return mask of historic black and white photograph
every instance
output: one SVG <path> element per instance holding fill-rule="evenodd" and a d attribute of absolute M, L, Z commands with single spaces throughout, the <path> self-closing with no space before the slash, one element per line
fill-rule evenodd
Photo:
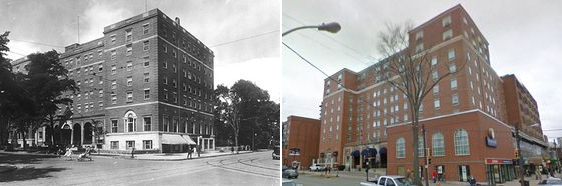
<path fill-rule="evenodd" d="M 281 1 L 275 0 L 249 1 L 213 0 L 209 1 L 151 0 L 128 1 L 124 0 L 99 0 L 83 1 L 63 0 L 43 1 L 0 0 L 0 185 L 280 185 L 280 131 L 281 73 L 280 41 Z"/>

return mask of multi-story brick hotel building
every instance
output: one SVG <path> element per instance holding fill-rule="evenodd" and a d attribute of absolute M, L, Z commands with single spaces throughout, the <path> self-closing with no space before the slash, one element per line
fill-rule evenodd
<path fill-rule="evenodd" d="M 409 50 L 426 53 L 432 65 L 436 65 L 436 76 L 451 71 L 459 72 L 442 80 L 424 99 L 422 103 L 420 124 L 425 126 L 427 146 L 432 149 L 432 161 L 428 168 L 430 172 L 436 171 L 440 177 L 450 181 L 465 181 L 473 175 L 479 182 L 486 182 L 494 184 L 516 179 L 516 171 L 513 164 L 516 146 L 514 132 L 516 127 L 521 130 L 523 156 L 530 168 L 541 163 L 544 150 L 547 146 L 543 137 L 536 102 L 524 86 L 512 75 L 499 77 L 491 66 L 487 41 L 469 15 L 461 5 L 457 5 L 409 31 Z M 412 156 L 414 150 L 420 151 L 420 165 L 424 165 L 425 160 L 422 137 L 420 134 L 419 149 L 412 149 L 412 135 L 410 106 L 402 93 L 384 81 L 381 75 L 387 64 L 384 60 L 359 72 L 344 69 L 325 79 L 324 96 L 321 106 L 321 125 L 319 157 L 325 162 L 333 161 L 352 169 L 359 166 L 369 154 L 377 154 L 376 158 L 370 160 L 371 165 L 386 167 L 387 174 L 398 174 L 405 175 L 407 170 L 413 170 Z M 340 152 L 334 158 L 333 152 Z"/>
<path fill-rule="evenodd" d="M 141 150 L 161 152 L 171 152 L 186 151 L 185 144 L 199 144 L 204 149 L 214 149 L 213 114 L 213 52 L 181 26 L 179 18 L 172 20 L 156 8 L 147 12 L 105 27 L 103 37 L 81 44 L 73 44 L 66 47 L 60 58 L 61 62 L 69 71 L 69 77 L 75 80 L 80 90 L 75 94 L 66 94 L 66 96 L 73 99 L 74 103 L 69 109 L 74 113 L 69 121 L 62 125 L 60 134 L 54 134 L 55 138 L 72 145 L 95 145 L 94 126 L 102 127 L 107 132 L 98 143 L 105 141 L 102 148 L 118 151 Z M 42 134 L 36 141 L 42 141 Z M 64 112 L 66 108 L 61 108 L 60 113 Z"/>

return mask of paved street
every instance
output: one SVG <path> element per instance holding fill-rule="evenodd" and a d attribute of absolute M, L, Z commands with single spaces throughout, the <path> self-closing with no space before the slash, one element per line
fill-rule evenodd
<path fill-rule="evenodd" d="M 244 154 L 178 161 L 158 161 L 119 159 L 108 157 L 94 157 L 94 161 L 71 161 L 50 156 L 22 154 L 17 155 L 0 153 L 0 164 L 13 164 L 17 166 L 17 170 L 0 174 L 0 185 L 8 184 L 13 185 L 279 185 L 279 160 L 272 160 L 270 151 Z"/>

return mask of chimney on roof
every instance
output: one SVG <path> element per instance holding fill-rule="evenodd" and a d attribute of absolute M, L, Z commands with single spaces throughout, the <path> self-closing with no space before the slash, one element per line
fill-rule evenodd
<path fill-rule="evenodd" d="M 175 19 L 175 21 L 179 26 L 180 24 L 180 20 L 177 16 Z"/>

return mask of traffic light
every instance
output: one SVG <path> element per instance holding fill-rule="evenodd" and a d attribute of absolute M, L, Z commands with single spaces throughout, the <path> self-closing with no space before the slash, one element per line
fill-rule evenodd
<path fill-rule="evenodd" d="M 428 165 L 431 164 L 431 160 L 433 159 L 428 157 L 427 159 L 427 163 Z"/>
<path fill-rule="evenodd" d="M 514 155 L 515 153 L 515 159 L 519 159 L 519 153 L 518 149 L 515 149 Z"/>
<path fill-rule="evenodd" d="M 432 155 L 432 148 L 427 148 L 426 153 L 427 153 L 427 157 L 431 157 Z"/>

